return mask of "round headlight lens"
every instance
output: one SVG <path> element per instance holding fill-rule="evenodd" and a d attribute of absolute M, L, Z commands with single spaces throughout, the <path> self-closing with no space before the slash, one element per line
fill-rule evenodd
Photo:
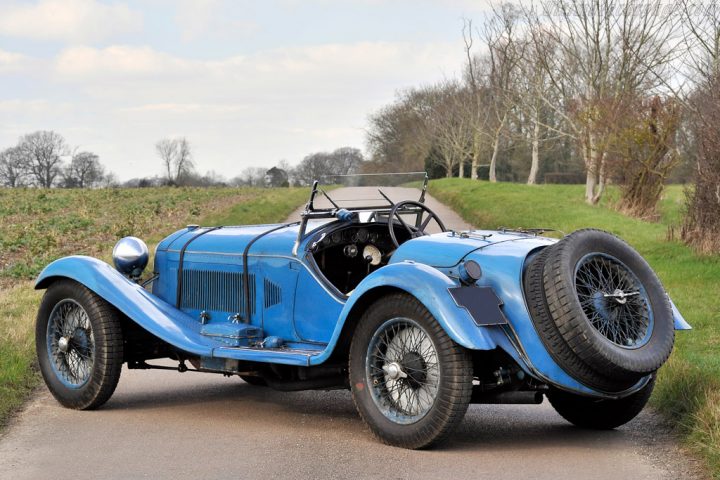
<path fill-rule="evenodd" d="M 132 278 L 139 278 L 148 263 L 149 257 L 149 251 L 147 246 L 141 239 L 134 237 L 124 237 L 115 244 L 112 256 L 115 267 L 119 272 Z"/>

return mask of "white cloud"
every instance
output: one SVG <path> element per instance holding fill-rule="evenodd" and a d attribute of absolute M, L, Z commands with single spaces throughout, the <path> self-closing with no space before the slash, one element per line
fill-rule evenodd
<path fill-rule="evenodd" d="M 12 4 L 0 6 L 0 34 L 14 37 L 47 40 L 59 40 L 71 42 L 95 41 L 114 37 L 123 33 L 139 30 L 142 24 L 142 16 L 125 5 L 118 3 L 106 4 L 91 0 L 43 0 L 32 4 Z"/>
<path fill-rule="evenodd" d="M 36 63 L 33 59 L 25 55 L 0 49 L 0 73 L 19 73 L 28 70 L 32 65 Z"/>
<path fill-rule="evenodd" d="M 82 46 L 67 48 L 59 54 L 55 61 L 55 71 L 62 77 L 90 80 L 99 77 L 113 77 L 118 78 L 145 76 L 162 76 L 175 75 L 179 72 L 188 71 L 191 62 L 159 52 L 148 47 L 114 46 L 100 49 L 91 47 Z"/>
<path fill-rule="evenodd" d="M 52 83 L 55 99 L 43 104 L 0 103 L 0 116 L 11 116 L 16 124 L 11 132 L 0 127 L 0 137 L 14 141 L 19 126 L 28 131 L 49 127 L 65 135 L 68 141 L 96 151 L 109 168 L 124 178 L 160 173 L 160 165 L 155 157 L 153 145 L 160 138 L 172 135 L 186 135 L 194 145 L 200 170 L 215 170 L 231 177 L 247 166 L 271 166 L 282 157 L 296 163 L 307 153 L 332 149 L 345 145 L 363 147 L 367 115 L 391 100 L 396 90 L 452 76 L 462 65 L 463 45 L 458 43 L 364 42 L 281 48 L 214 60 L 189 59 L 168 54 L 149 47 L 118 45 L 101 48 L 82 46 L 64 48 L 53 61 L 42 63 L 38 75 Z M 58 108 L 57 103 L 71 98 L 72 109 Z"/>
<path fill-rule="evenodd" d="M 405 79 L 409 82 L 418 74 L 425 78 L 432 71 L 439 77 L 444 73 L 448 75 L 459 67 L 463 50 L 459 43 L 440 43 L 420 45 L 400 42 L 359 42 L 350 44 L 329 44 L 301 47 L 291 47 L 264 51 L 246 56 L 233 56 L 218 60 L 191 60 L 167 54 L 150 48 L 118 45 L 105 48 L 71 47 L 61 51 L 54 63 L 54 71 L 64 80 L 89 85 L 105 80 L 134 80 L 147 82 L 146 87 L 157 81 L 170 91 L 185 81 L 198 82 L 197 85 L 215 85 L 208 91 L 233 91 L 246 85 L 281 96 L 283 92 L 308 90 L 327 91 L 328 87 L 356 85 L 366 82 L 368 86 Z"/>
<path fill-rule="evenodd" d="M 259 25 L 252 21 L 228 18 L 226 11 L 228 2 L 223 0 L 175 0 L 173 4 L 175 12 L 174 20 L 181 32 L 183 40 L 190 41 L 203 37 L 223 38 L 227 39 L 250 35 L 259 30 Z"/>

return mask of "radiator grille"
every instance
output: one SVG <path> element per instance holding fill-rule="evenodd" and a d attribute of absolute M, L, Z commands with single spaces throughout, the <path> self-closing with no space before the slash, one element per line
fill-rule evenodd
<path fill-rule="evenodd" d="M 266 309 L 275 305 L 281 303 L 281 288 L 276 284 L 272 282 L 267 279 L 264 279 L 264 306 Z"/>
<path fill-rule="evenodd" d="M 182 270 L 182 297 L 181 308 L 190 309 L 245 313 L 245 304 L 243 282 L 243 275 L 239 272 L 223 272 L 207 270 Z M 255 295 L 255 274 L 249 274 L 250 300 L 251 314 L 255 313 L 254 299 Z"/>

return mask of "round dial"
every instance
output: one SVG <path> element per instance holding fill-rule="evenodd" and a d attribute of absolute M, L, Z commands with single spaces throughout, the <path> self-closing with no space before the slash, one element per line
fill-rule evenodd
<path fill-rule="evenodd" d="M 366 229 L 362 228 L 357 231 L 356 235 L 359 242 L 363 243 L 367 242 L 369 235 L 369 233 Z"/>
<path fill-rule="evenodd" d="M 382 254 L 380 250 L 375 246 L 371 244 L 369 244 L 364 247 L 363 252 L 363 258 L 368 259 L 370 264 L 376 266 L 380 264 L 382 258 Z"/>

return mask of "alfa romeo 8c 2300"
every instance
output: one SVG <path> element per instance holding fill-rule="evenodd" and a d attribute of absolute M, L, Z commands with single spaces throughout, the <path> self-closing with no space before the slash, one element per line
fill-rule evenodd
<path fill-rule="evenodd" d="M 63 257 L 47 266 L 37 280 L 36 288 L 46 290 L 37 315 L 36 337 L 39 365 L 48 388 L 64 407 L 92 410 L 111 399 L 125 363 L 131 369 L 163 368 L 238 376 L 253 385 L 285 391 L 312 389 L 349 389 L 361 417 L 379 441 L 407 448 L 424 448 L 445 439 L 461 421 L 470 403 L 540 404 L 546 397 L 561 416 L 581 428 L 612 429 L 629 421 L 641 411 L 653 389 L 655 375 L 672 351 L 675 330 L 690 329 L 645 260 L 624 241 L 606 232 L 586 228 L 558 238 L 543 237 L 544 229 L 515 229 L 452 231 L 425 203 L 426 177 L 418 198 L 401 200 L 377 188 L 377 201 L 342 200 L 314 183 L 300 221 L 283 224 L 235 226 L 189 226 L 169 235 L 157 245 L 152 272 L 142 275 L 150 257 L 143 241 L 133 237 L 121 238 L 113 250 L 114 266 L 86 256 Z M 156 361 L 170 358 L 178 367 Z M 355 179 L 363 185 L 376 177 Z"/>

